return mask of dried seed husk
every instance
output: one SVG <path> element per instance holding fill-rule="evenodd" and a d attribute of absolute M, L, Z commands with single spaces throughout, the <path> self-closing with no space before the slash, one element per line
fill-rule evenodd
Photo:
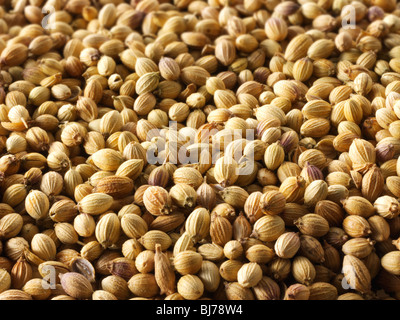
<path fill-rule="evenodd" d="M 245 191 L 242 187 L 234 186 L 224 188 L 221 192 L 220 190 L 219 194 L 224 201 L 229 204 L 235 208 L 243 208 L 246 201 L 249 196 L 249 195 L 246 190 Z"/>
<path fill-rule="evenodd" d="M 310 292 L 309 300 L 336 300 L 338 295 L 337 288 L 332 285 L 328 283 L 322 282 L 317 282 L 308 287 Z"/>
<path fill-rule="evenodd" d="M 244 287 L 244 288 L 248 288 L 256 286 L 261 280 L 262 278 L 262 270 L 260 266 L 256 263 L 255 262 L 251 262 L 243 265 L 241 267 L 238 271 L 237 277 L 238 279 L 238 283 Z"/>
<path fill-rule="evenodd" d="M 361 216 L 365 218 L 369 218 L 371 216 L 375 213 L 375 209 L 373 205 L 366 199 L 362 197 L 358 196 L 351 196 L 353 197 L 349 197 L 342 201 L 343 207 L 348 214 L 353 215 L 357 215 Z"/>
<path fill-rule="evenodd" d="M 292 272 L 294 279 L 302 284 L 309 285 L 313 282 L 316 275 L 316 271 L 314 265 L 305 257 L 300 256 L 296 256 L 293 261 L 292 266 Z"/>
<path fill-rule="evenodd" d="M 27 262 L 25 258 L 21 257 L 14 265 L 10 273 L 11 277 L 11 283 L 13 288 L 16 289 L 21 289 L 28 281 L 32 279 L 33 275 L 33 271 L 31 265 Z"/>
<path fill-rule="evenodd" d="M 400 179 L 397 179 L 400 177 L 395 176 L 391 176 L 386 179 L 386 183 L 387 187 L 394 196 L 398 197 L 399 193 L 400 195 L 399 189 L 400 191 L 399 185 Z"/>
<path fill-rule="evenodd" d="M 115 213 L 109 213 L 102 215 L 96 225 L 95 231 L 95 235 L 98 242 L 105 248 L 107 248 L 117 243 L 120 237 L 121 225 L 120 221 L 118 217 Z"/>
<path fill-rule="evenodd" d="M 260 199 L 260 205 L 261 211 L 265 214 L 274 215 L 282 213 L 285 207 L 286 203 L 286 199 L 283 193 L 282 193 L 278 191 L 270 191 L 263 194 Z"/>
<path fill-rule="evenodd" d="M 312 38 L 308 35 L 304 34 L 300 34 L 300 35 L 295 36 L 289 43 L 285 51 L 285 59 L 289 61 L 296 61 L 306 56 L 309 48 L 312 44 L 313 42 Z"/>
<path fill-rule="evenodd" d="M 228 300 L 255 300 L 254 294 L 253 293 L 250 288 L 245 288 L 242 286 L 237 282 L 225 282 L 225 293 Z"/>
<path fill-rule="evenodd" d="M 33 238 L 31 244 L 31 248 L 32 252 L 40 258 L 44 260 L 44 261 L 55 260 L 56 255 L 57 251 L 56 246 L 52 238 L 51 238 L 47 235 L 43 233 L 37 233 Z"/>
<path fill-rule="evenodd" d="M 60 283 L 59 275 L 62 274 L 66 273 L 70 271 L 70 269 L 68 266 L 61 262 L 55 261 L 47 261 L 38 265 L 38 271 L 40 275 L 44 278 L 50 276 L 48 275 L 55 276 L 56 283 Z"/>
<path fill-rule="evenodd" d="M 276 142 L 267 147 L 265 151 L 264 157 L 264 161 L 267 168 L 267 169 L 272 170 L 276 170 L 283 162 L 285 153 L 283 148 L 280 143 Z"/>
<path fill-rule="evenodd" d="M 299 176 L 292 176 L 288 177 L 284 180 L 279 188 L 279 191 L 285 196 L 287 204 L 289 202 L 299 203 L 297 202 L 299 202 L 303 199 L 305 190 L 305 181 L 303 177 Z"/>
<path fill-rule="evenodd" d="M 204 207 L 210 211 L 211 210 L 215 207 L 216 203 L 216 194 L 213 188 L 206 182 L 206 177 L 204 181 L 196 191 L 197 195 L 197 204 L 203 207 Z"/>
<path fill-rule="evenodd" d="M 55 224 L 54 229 L 55 232 L 57 237 L 60 241 L 61 243 L 66 244 L 73 244 L 77 243 L 79 239 L 79 235 L 76 232 L 73 225 L 69 223 L 65 222 L 62 222 Z"/>
<path fill-rule="evenodd" d="M 344 231 L 350 236 L 355 238 L 360 237 L 365 237 L 371 234 L 372 232 L 369 224 L 367 220 L 364 218 L 360 216 L 355 215 L 351 215 L 344 218 L 342 226 Z"/>
<path fill-rule="evenodd" d="M 349 195 L 349 191 L 345 186 L 337 184 L 338 185 L 330 185 L 328 188 L 328 193 L 327 200 L 329 200 L 334 202 L 337 204 L 341 204 L 341 200 L 342 200 L 346 199 Z"/>
<path fill-rule="evenodd" d="M 11 288 L 11 282 L 12 280 L 10 275 L 8 271 L 4 269 L 1 269 L 0 272 L 1 285 L 0 286 L 0 294 L 3 292 L 5 292 Z"/>
<path fill-rule="evenodd" d="M 51 290 L 48 283 L 43 279 L 37 278 L 35 278 L 30 280 L 23 286 L 22 291 L 23 291 L 31 295 L 34 300 L 45 300 L 50 296 L 52 291 Z"/>
<path fill-rule="evenodd" d="M 328 200 L 322 200 L 317 203 L 314 210 L 314 213 L 319 215 L 326 219 L 331 227 L 334 226 L 340 226 L 344 218 L 344 212 L 342 208 L 336 203 L 332 201 Z"/>
<path fill-rule="evenodd" d="M 64 181 L 62 176 L 58 173 L 54 171 L 49 171 L 43 175 L 40 185 L 40 190 L 45 193 L 48 197 L 53 196 L 59 195 L 62 191 L 63 187 L 63 183 Z"/>
<path fill-rule="evenodd" d="M 283 219 L 278 216 L 273 216 L 267 215 L 262 217 L 255 222 L 251 236 L 262 241 L 273 241 L 279 238 L 280 235 L 284 233 L 284 229 L 285 225 Z"/>
<path fill-rule="evenodd" d="M 6 215 L 0 219 L 0 238 L 3 239 L 8 239 L 14 237 L 19 234 L 22 228 L 23 224 L 23 219 L 20 214 L 15 213 L 11 213 Z"/>
<path fill-rule="evenodd" d="M 400 205 L 396 198 L 386 195 L 380 197 L 376 199 L 374 203 L 374 207 L 379 215 L 386 219 L 392 219 L 398 216 L 400 212 L 399 209 Z"/>
<path fill-rule="evenodd" d="M 356 257 L 349 255 L 345 255 L 343 261 L 343 271 L 346 280 L 350 287 L 362 293 L 369 293 L 371 286 L 371 277 L 369 272 L 365 265 L 361 260 Z"/>
<path fill-rule="evenodd" d="M 262 212 L 261 201 L 263 194 L 260 192 L 252 192 L 246 200 L 244 206 L 244 211 L 250 223 L 253 223 L 263 216 Z"/>
<path fill-rule="evenodd" d="M 144 165 L 144 160 L 142 159 L 131 159 L 124 161 L 118 168 L 115 174 L 116 176 L 127 177 L 135 181 L 139 176 L 142 172 Z"/>
<path fill-rule="evenodd" d="M 108 267 L 109 270 L 111 274 L 122 278 L 126 280 L 127 281 L 134 275 L 138 273 L 138 271 L 133 260 L 124 257 L 122 258 L 117 258 L 109 262 Z"/>
<path fill-rule="evenodd" d="M 92 286 L 87 278 L 80 274 L 75 272 L 66 272 L 68 273 L 60 274 L 61 284 L 65 292 L 72 297 L 78 299 L 88 299 L 92 296 L 93 292 Z"/>
<path fill-rule="evenodd" d="M 317 205 L 319 201 L 325 200 L 328 194 L 328 185 L 325 181 L 321 180 L 314 180 L 306 187 L 304 195 L 304 204 L 309 207 L 313 208 Z"/>
<path fill-rule="evenodd" d="M 374 215 L 368 219 L 368 222 L 370 226 L 371 230 L 371 238 L 375 241 L 379 242 L 384 241 L 389 239 L 390 235 L 390 226 L 388 222 L 382 217 L 377 215 Z"/>
<path fill-rule="evenodd" d="M 144 205 L 148 211 L 152 214 L 156 216 L 162 215 L 169 214 L 171 210 L 171 198 L 167 191 L 164 188 L 156 186 L 151 186 L 144 191 L 143 199 Z"/>
<path fill-rule="evenodd" d="M 307 286 L 300 284 L 293 284 L 287 288 L 285 293 L 284 300 L 308 300 L 309 298 L 310 292 Z"/>
<path fill-rule="evenodd" d="M 6 290 L 1 293 L 0 294 L 0 300 L 33 300 L 31 295 L 21 290 L 13 289 L 8 289 L 10 290 Z"/>
<path fill-rule="evenodd" d="M 155 275 L 148 273 L 142 274 L 140 273 L 135 275 L 128 281 L 128 286 L 130 291 L 136 296 L 140 297 L 149 298 L 153 297 L 158 294 L 160 289 L 159 288 L 155 279 Z"/>
<path fill-rule="evenodd" d="M 183 297 L 188 300 L 196 300 L 200 298 L 203 294 L 204 292 L 204 285 L 198 276 L 192 275 L 183 275 L 179 280 L 177 284 L 177 290 L 179 294 Z"/>
<path fill-rule="evenodd" d="M 49 206 L 49 202 L 48 198 L 43 192 L 36 190 L 31 190 L 33 191 L 29 192 L 25 200 L 25 206 L 28 213 L 31 217 L 37 220 L 39 220 L 43 219 L 48 216 Z"/>
<path fill-rule="evenodd" d="M 78 204 L 78 210 L 82 213 L 84 213 L 92 215 L 99 215 L 105 212 L 111 207 L 113 200 L 113 198 L 109 195 L 101 193 L 93 193 L 84 197 Z"/>
<path fill-rule="evenodd" d="M 324 236 L 329 230 L 329 225 L 326 219 L 316 214 L 307 214 L 293 222 L 299 229 L 303 234 L 318 237 Z"/>
<path fill-rule="evenodd" d="M 226 260 L 220 265 L 219 270 L 221 276 L 224 280 L 232 282 L 237 280 L 238 272 L 243 265 L 243 262 L 242 262 L 238 260 Z"/>
<path fill-rule="evenodd" d="M 224 257 L 224 252 L 222 247 L 216 244 L 208 243 L 199 246 L 197 251 L 203 256 L 203 261 L 209 260 L 210 261 L 216 262 L 221 261 Z"/>
<path fill-rule="evenodd" d="M 122 253 L 126 258 L 134 260 L 137 256 L 143 249 L 143 248 L 137 239 L 129 239 L 124 242 L 121 249 Z"/>
<path fill-rule="evenodd" d="M 398 262 L 400 258 L 399 251 L 393 251 L 384 255 L 381 259 L 381 263 L 383 268 L 390 273 L 396 275 L 400 275 L 400 270 L 398 266 L 399 264 Z"/>
<path fill-rule="evenodd" d="M 237 240 L 232 240 L 228 242 L 227 242 L 224 247 L 224 255 L 229 259 L 240 259 L 240 257 L 242 257 L 244 251 L 243 248 L 242 244 Z"/>
<path fill-rule="evenodd" d="M 14 261 L 17 261 L 20 257 L 24 255 L 25 250 L 29 248 L 29 244 L 24 238 L 20 237 L 13 237 L 15 238 L 8 239 L 4 244 L 4 255 L 8 258 Z M 11 270 L 11 265 L 10 268 Z"/>
<path fill-rule="evenodd" d="M 52 220 L 56 222 L 68 222 L 72 221 L 74 217 L 78 214 L 78 210 L 76 204 L 71 200 L 62 200 L 55 202 L 51 207 L 49 211 L 49 215 Z"/>
<path fill-rule="evenodd" d="M 270 248 L 263 244 L 254 244 L 246 250 L 245 254 L 247 259 L 251 262 L 255 262 L 261 264 L 265 264 L 269 262 L 275 257 L 275 253 L 273 249 Z"/>
<path fill-rule="evenodd" d="M 342 263 L 340 254 L 338 250 L 334 247 L 324 240 L 323 248 L 324 252 L 324 260 L 323 265 L 334 272 L 339 272 L 341 269 Z"/>
<path fill-rule="evenodd" d="M 208 235 L 210 230 L 211 218 L 210 213 L 206 209 L 202 208 L 198 208 L 193 210 L 187 218 L 185 224 L 185 229 L 188 234 L 193 237 L 196 241 L 200 240 L 204 238 Z"/>
<path fill-rule="evenodd" d="M 112 275 L 106 277 L 101 281 L 101 285 L 102 289 L 112 294 L 119 300 L 127 300 L 130 295 L 130 291 L 128 287 L 127 281 L 119 276 Z"/>
<path fill-rule="evenodd" d="M 93 292 L 92 296 L 92 300 L 118 300 L 118 298 L 113 294 L 107 291 L 103 290 L 97 290 Z M 71 299 L 73 299 L 72 297 Z M 54 298 L 53 299 L 54 301 Z"/>
<path fill-rule="evenodd" d="M 95 282 L 95 270 L 91 262 L 84 258 L 75 258 L 71 263 L 71 271 L 79 273 L 83 275 L 91 282 Z"/>
<path fill-rule="evenodd" d="M 214 292 L 218 289 L 220 282 L 221 278 L 219 272 L 219 270 L 216 264 L 210 261 L 204 260 L 200 269 L 197 275 L 201 280 L 203 282 L 205 291 L 210 292 Z"/>
<path fill-rule="evenodd" d="M 169 193 L 169 194 L 173 202 L 180 207 L 188 209 L 194 207 L 196 203 L 197 198 L 197 194 L 194 188 L 187 184 L 181 183 L 172 186 Z"/>
<path fill-rule="evenodd" d="M 281 258 L 285 258 L 288 259 L 293 258 L 299 249 L 300 247 L 300 238 L 298 234 L 293 232 L 288 232 L 283 234 L 276 240 L 276 241 L 274 245 L 274 249 L 277 256 Z"/>
<path fill-rule="evenodd" d="M 300 133 L 303 135 L 308 137 L 319 138 L 324 136 L 327 135 L 330 129 L 330 124 L 329 120 L 322 118 L 311 118 L 313 119 L 306 120 L 302 125 L 300 129 Z"/>
<path fill-rule="evenodd" d="M 376 158 L 376 154 L 375 149 L 371 143 L 365 140 L 361 139 L 355 139 L 350 146 L 349 151 L 349 155 L 353 164 L 353 169 L 361 173 L 366 173 L 373 164 L 375 164 Z"/>
<path fill-rule="evenodd" d="M 134 187 L 133 182 L 129 177 L 114 176 L 110 176 L 104 178 L 99 181 L 94 190 L 94 192 L 103 193 L 107 194 L 111 196 L 116 199 L 124 198 L 132 193 Z"/>
<path fill-rule="evenodd" d="M 156 244 L 160 244 L 161 246 L 162 251 L 164 251 L 170 247 L 172 243 L 172 241 L 170 237 L 164 232 L 157 230 L 151 230 L 147 232 L 139 239 L 139 242 L 148 250 L 152 250 L 154 251 Z"/>
<path fill-rule="evenodd" d="M 174 214 L 159 216 L 154 219 L 149 226 L 150 231 L 151 230 L 158 230 L 166 232 L 170 232 L 174 230 L 180 226 L 185 222 L 185 215 L 182 213 L 172 213 Z"/>
<path fill-rule="evenodd" d="M 315 237 L 307 235 L 301 235 L 300 238 L 300 246 L 299 253 L 303 256 L 307 258 L 314 263 L 323 263 L 324 261 L 324 250 L 321 244 Z"/>
<path fill-rule="evenodd" d="M 372 251 L 374 247 L 374 242 L 368 239 L 364 238 L 355 238 L 349 240 L 342 246 L 342 250 L 344 254 L 349 255 L 356 257 L 360 259 L 366 258 Z"/>
<path fill-rule="evenodd" d="M 91 158 L 93 162 L 96 166 L 102 170 L 107 171 L 116 171 L 123 162 L 123 158 L 120 152 L 116 151 L 112 149 L 109 149 L 105 148 L 107 149 L 102 149 L 94 153 Z"/>
<path fill-rule="evenodd" d="M 232 226 L 228 219 L 218 215 L 213 215 L 211 218 L 210 230 L 210 234 L 212 242 L 223 247 L 226 243 L 232 239 L 232 232 L 233 234 Z"/>
<path fill-rule="evenodd" d="M 264 276 L 258 284 L 254 287 L 253 288 L 254 294 L 257 300 L 279 300 L 281 291 L 279 285 L 272 279 L 270 277 Z"/>
<path fill-rule="evenodd" d="M 218 159 L 215 164 L 214 175 L 214 176 L 218 183 L 222 185 L 224 187 L 229 186 L 235 183 L 238 177 L 238 165 L 236 161 L 232 158 L 228 156 L 225 156 Z"/>
<path fill-rule="evenodd" d="M 268 267 L 268 275 L 276 281 L 281 281 L 286 279 L 289 275 L 291 271 L 291 264 L 292 264 L 290 259 L 286 259 L 278 258 L 273 260 L 267 265 Z"/>
<path fill-rule="evenodd" d="M 169 259 L 166 254 L 161 251 L 161 245 L 156 245 L 155 250 L 155 278 L 156 282 L 160 289 L 160 294 L 164 294 L 169 295 L 173 294 L 176 290 L 175 285 L 175 273 Z"/>
<path fill-rule="evenodd" d="M 174 257 L 173 264 L 173 265 L 176 271 L 182 275 L 193 274 L 195 274 L 200 270 L 203 260 L 202 256 L 198 253 L 191 250 L 188 250 L 180 252 Z"/>

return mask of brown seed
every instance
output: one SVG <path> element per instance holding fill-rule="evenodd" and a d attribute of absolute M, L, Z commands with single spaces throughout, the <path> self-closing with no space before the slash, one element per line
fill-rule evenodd
<path fill-rule="evenodd" d="M 308 235 L 316 237 L 320 237 L 325 235 L 329 230 L 329 225 L 326 219 L 316 214 L 306 214 L 306 215 L 300 218 L 293 223 L 299 228 L 299 229 L 302 233 Z"/>
<path fill-rule="evenodd" d="M 324 250 L 321 244 L 315 237 L 307 235 L 303 235 L 301 236 L 300 237 L 300 246 L 299 253 L 303 256 L 307 258 L 314 263 L 323 263 L 324 261 Z"/>
<path fill-rule="evenodd" d="M 186 250 L 177 254 L 174 258 L 173 263 L 173 265 L 176 271 L 178 271 L 181 275 L 194 274 L 195 274 L 200 270 L 203 260 L 202 256 L 198 253 L 190 250 Z"/>
<path fill-rule="evenodd" d="M 309 289 L 305 286 L 301 284 L 295 284 L 288 287 L 285 293 L 285 295 L 284 299 L 287 300 L 308 300 L 309 298 L 310 293 Z"/>
<path fill-rule="evenodd" d="M 12 213 L 6 215 L 2 218 L 0 220 L 0 238 L 4 239 L 8 239 L 16 236 L 21 231 L 23 224 L 23 219 L 20 214 Z"/>
<path fill-rule="evenodd" d="M 61 284 L 63 288 L 66 293 L 74 298 L 79 299 L 88 299 L 92 296 L 93 290 L 91 285 L 88 279 L 82 275 L 78 273 L 73 272 L 70 272 L 60 275 L 61 280 Z"/>
<path fill-rule="evenodd" d="M 279 237 L 284 231 L 284 221 L 278 216 L 273 216 L 267 215 L 257 220 L 253 227 L 253 231 L 251 236 L 262 241 L 273 241 L 279 238 Z"/>
<path fill-rule="evenodd" d="M 350 215 L 343 220 L 343 229 L 349 236 L 354 237 L 363 237 L 368 236 L 372 232 L 369 224 L 367 220 L 364 218 L 360 216 L 354 215 Z"/>
<path fill-rule="evenodd" d="M 273 215 L 282 213 L 284 209 L 286 202 L 286 200 L 285 195 L 278 191 L 270 191 L 263 194 L 260 199 L 260 203 L 261 211 L 265 214 Z"/>
<path fill-rule="evenodd" d="M 317 282 L 308 287 L 310 292 L 309 300 L 336 300 L 338 295 L 337 289 L 332 285 L 328 283 L 321 282 Z"/>
<path fill-rule="evenodd" d="M 370 274 L 364 263 L 360 260 L 354 256 L 346 255 L 343 261 L 343 270 L 346 280 L 350 287 L 355 289 L 363 293 L 369 292 L 371 285 L 371 279 Z"/>
<path fill-rule="evenodd" d="M 155 279 L 160 289 L 160 294 L 164 294 L 170 295 L 175 292 L 175 273 L 171 264 L 166 254 L 161 251 L 161 246 L 156 244 L 155 251 L 156 249 L 155 258 Z"/>
<path fill-rule="evenodd" d="M 215 215 L 212 218 L 210 226 L 210 235 L 213 242 L 221 246 L 223 246 L 229 241 L 232 239 L 232 226 L 228 219 L 225 218 L 221 216 Z"/>
<path fill-rule="evenodd" d="M 185 299 L 190 300 L 196 300 L 200 298 L 203 294 L 204 292 L 204 285 L 200 279 L 200 278 L 194 275 L 183 275 L 179 280 L 177 284 L 177 289 L 178 293 L 182 295 Z"/>
<path fill-rule="evenodd" d="M 242 286 L 237 282 L 229 282 L 225 283 L 225 290 L 226 296 L 228 300 L 255 300 L 254 294 L 253 293 L 250 288 L 245 288 Z"/>
<path fill-rule="evenodd" d="M 361 216 L 365 218 L 368 218 L 374 214 L 375 210 L 375 209 L 371 203 L 366 199 L 362 197 L 357 196 L 353 196 L 346 199 L 342 201 L 343 207 L 348 214 L 353 215 L 357 215 Z"/>
<path fill-rule="evenodd" d="M 104 178 L 99 181 L 94 190 L 94 192 L 104 193 L 111 195 L 115 199 L 122 198 L 131 194 L 133 190 L 133 181 L 127 177 L 110 176 Z"/>
<path fill-rule="evenodd" d="M 374 244 L 374 242 L 368 239 L 362 238 L 353 238 L 355 239 L 351 239 L 344 244 L 342 248 L 343 253 L 362 259 L 366 257 L 372 252 Z"/>
<path fill-rule="evenodd" d="M 313 265 L 307 258 L 300 256 L 298 256 L 294 258 L 292 265 L 292 273 L 295 280 L 301 283 L 306 285 L 310 285 L 313 282 L 316 275 L 315 267 Z"/>
<path fill-rule="evenodd" d="M 392 251 L 383 256 L 381 260 L 382 267 L 387 271 L 395 275 L 400 275 L 400 271 L 398 265 L 398 263 L 400 256 L 398 253 L 398 251 Z"/>

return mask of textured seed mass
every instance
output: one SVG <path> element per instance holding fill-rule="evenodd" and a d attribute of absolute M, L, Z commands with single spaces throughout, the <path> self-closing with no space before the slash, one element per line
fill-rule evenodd
<path fill-rule="evenodd" d="M 395 0 L 131 0 L 0 0 L 0 300 L 137 300 L 142 299 L 191 300 L 200 299 L 223 300 L 387 300 L 400 299 L 400 37 L 400 7 Z"/>

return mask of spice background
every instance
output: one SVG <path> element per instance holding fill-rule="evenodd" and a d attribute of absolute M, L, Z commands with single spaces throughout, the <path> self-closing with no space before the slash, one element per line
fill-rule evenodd
<path fill-rule="evenodd" d="M 229 0 L 29 0 L 0 0 L 0 300 L 400 300 L 400 4 L 395 0 Z"/>

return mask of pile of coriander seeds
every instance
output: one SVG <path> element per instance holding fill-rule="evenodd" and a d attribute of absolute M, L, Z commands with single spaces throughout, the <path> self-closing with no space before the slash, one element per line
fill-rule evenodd
<path fill-rule="evenodd" d="M 400 300 L 400 38 L 400 7 L 395 0 L 130 0 L 0 0 L 0 300 L 354 300 Z"/>

